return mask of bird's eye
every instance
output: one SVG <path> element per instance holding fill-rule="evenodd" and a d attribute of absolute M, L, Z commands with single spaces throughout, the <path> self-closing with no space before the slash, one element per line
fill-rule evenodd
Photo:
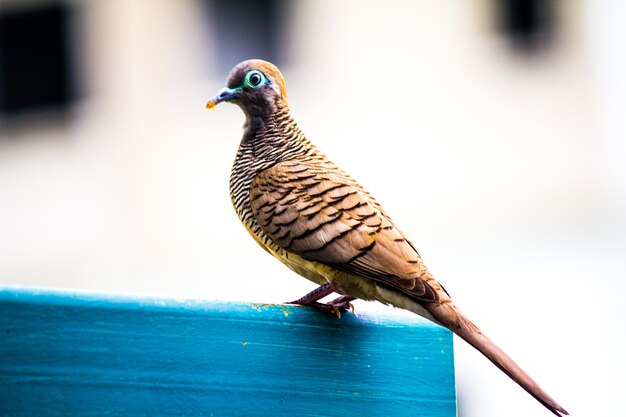
<path fill-rule="evenodd" d="M 259 74 L 255 73 L 254 73 L 250 75 L 249 80 L 250 84 L 254 86 L 258 85 L 261 81 L 261 77 Z"/>
<path fill-rule="evenodd" d="M 263 73 L 257 70 L 252 70 L 247 73 L 245 78 L 244 85 L 250 88 L 255 88 L 266 82 L 266 79 Z"/>

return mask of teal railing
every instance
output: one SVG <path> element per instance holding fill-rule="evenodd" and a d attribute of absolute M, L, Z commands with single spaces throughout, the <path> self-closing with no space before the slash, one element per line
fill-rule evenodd
<path fill-rule="evenodd" d="M 346 313 L 339 318 L 310 308 L 293 306 L 119 297 L 8 288 L 0 290 L 0 416 L 7 416 L 285 416 L 407 416 L 450 417 L 456 415 L 452 336 L 448 330 L 418 317 L 402 318 Z"/>

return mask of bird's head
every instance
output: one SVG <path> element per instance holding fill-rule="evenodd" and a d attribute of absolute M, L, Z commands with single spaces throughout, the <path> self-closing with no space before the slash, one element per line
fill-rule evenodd
<path fill-rule="evenodd" d="M 286 107 L 287 103 L 287 94 L 284 80 L 278 68 L 269 62 L 256 59 L 252 59 L 237 64 L 231 71 L 227 80 L 226 87 L 222 88 L 206 105 L 207 109 L 214 109 L 216 105 L 222 102 L 230 102 L 239 106 L 247 116 L 257 117 L 273 113 L 277 106 Z"/>

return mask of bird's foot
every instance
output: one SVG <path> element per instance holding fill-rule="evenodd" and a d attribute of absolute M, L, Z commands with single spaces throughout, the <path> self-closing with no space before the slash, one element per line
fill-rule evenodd
<path fill-rule="evenodd" d="M 311 304 L 310 305 L 310 306 L 316 308 L 332 315 L 338 316 L 336 317 L 341 320 L 341 308 L 335 306 L 328 303 L 322 303 L 316 302 Z"/>
<path fill-rule="evenodd" d="M 320 303 L 318 300 L 330 294 L 336 289 L 333 283 L 328 283 L 319 287 L 297 300 L 285 303 L 285 304 L 309 306 L 314 307 L 335 315 L 339 318 L 341 318 L 341 310 L 350 310 L 354 313 L 354 308 L 351 302 L 356 299 L 355 297 L 345 296 L 341 296 L 327 303 Z"/>
<path fill-rule="evenodd" d="M 349 310 L 354 312 L 354 307 L 350 302 L 356 299 L 355 297 L 341 296 L 336 299 L 331 301 L 327 303 L 321 303 L 316 301 L 312 301 L 305 303 L 300 302 L 300 300 L 296 300 L 291 302 L 287 302 L 286 304 L 298 305 L 307 306 L 313 307 L 331 314 L 337 316 L 340 320 L 342 310 Z"/>
<path fill-rule="evenodd" d="M 346 296 L 341 296 L 327 303 L 327 305 L 333 306 L 339 309 L 349 310 L 354 313 L 354 307 L 352 303 L 351 305 L 351 301 L 355 301 L 356 297 Z"/>

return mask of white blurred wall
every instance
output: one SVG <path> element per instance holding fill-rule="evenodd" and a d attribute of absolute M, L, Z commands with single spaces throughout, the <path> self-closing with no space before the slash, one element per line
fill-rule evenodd
<path fill-rule="evenodd" d="M 302 1 L 294 7 L 284 51 L 288 64 L 283 67 L 293 113 L 310 139 L 372 191 L 415 243 L 426 262 L 463 309 L 575 415 L 617 416 L 617 399 L 624 388 L 625 307 L 608 295 L 623 293 L 626 193 L 624 108 L 626 61 L 622 49 L 624 7 L 609 0 L 561 2 L 559 35 L 551 48 L 534 57 L 514 54 L 494 30 L 489 1 L 362 2 Z M 241 133 L 243 114 L 234 106 L 220 106 L 216 113 L 204 111 L 205 101 L 223 86 L 227 74 L 216 72 L 217 53 L 200 4 L 194 1 L 121 0 L 85 2 L 77 34 L 86 93 L 70 123 L 38 123 L 29 128 L 0 128 L 0 284 L 231 300 L 278 302 L 296 298 L 314 287 L 263 253 L 239 224 L 228 200 L 228 176 Z M 459 341 L 456 346 L 460 416 L 547 415 L 536 403 L 483 358 Z M 376 311 L 381 307 L 357 302 L 358 310 Z"/>

